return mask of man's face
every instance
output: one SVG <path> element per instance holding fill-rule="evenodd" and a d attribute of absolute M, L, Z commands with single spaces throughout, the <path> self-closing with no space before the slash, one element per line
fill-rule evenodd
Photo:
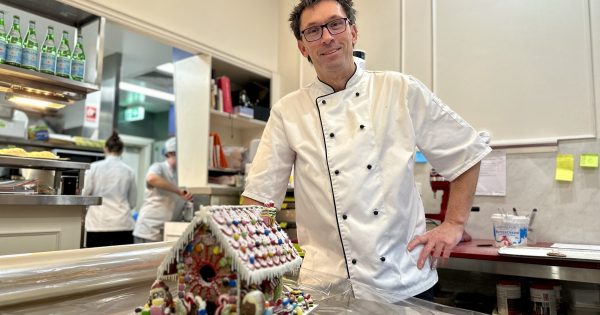
<path fill-rule="evenodd" d="M 327 28 L 322 29 L 323 33 L 322 37 L 314 41 L 307 41 L 303 34 L 298 42 L 298 47 L 304 57 L 310 57 L 318 75 L 341 75 L 354 71 L 354 64 L 352 56 L 353 47 L 357 39 L 357 30 L 355 25 L 347 25 L 345 31 L 335 35 L 331 35 Z M 323 0 L 311 7 L 306 8 L 302 13 L 300 19 L 300 31 L 304 31 L 307 27 L 323 25 L 333 20 L 346 17 L 344 10 L 338 2 L 333 0 Z"/>
<path fill-rule="evenodd" d="M 177 161 L 176 157 L 176 153 L 174 152 L 169 152 L 165 155 L 168 163 L 171 167 L 171 168 L 175 169 L 176 167 L 176 161 Z"/>

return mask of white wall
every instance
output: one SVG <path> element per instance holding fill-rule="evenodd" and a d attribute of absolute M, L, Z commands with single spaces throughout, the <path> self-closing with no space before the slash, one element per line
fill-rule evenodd
<path fill-rule="evenodd" d="M 367 70 L 401 70 L 401 21 L 400 17 L 401 7 L 401 1 L 393 0 L 354 0 L 357 13 L 358 40 L 355 48 L 366 50 Z M 316 74 L 313 67 L 306 59 L 302 57 L 296 46 L 296 41 L 290 29 L 287 20 L 295 2 L 286 1 L 281 3 L 280 14 L 280 21 L 281 25 L 279 49 L 279 72 L 282 78 L 281 91 L 282 96 L 302 86 L 310 83 L 316 79 Z"/>
<path fill-rule="evenodd" d="M 278 64 L 279 0 L 253 0 L 187 1 L 183 0 L 163 1 L 130 0 L 124 1 L 79 0 L 61 0 L 65 3 L 112 20 L 124 19 L 131 22 L 135 31 L 161 40 L 169 44 L 193 53 L 203 52 L 230 57 L 244 61 L 266 70 L 277 71 Z"/>
<path fill-rule="evenodd" d="M 477 238 L 490 238 L 492 227 L 490 217 L 498 208 L 511 209 L 515 207 L 523 212 L 528 213 L 533 207 L 540 210 L 536 219 L 535 228 L 538 241 L 557 242 L 569 242 L 599 244 L 597 224 L 593 218 L 598 218 L 598 204 L 600 204 L 600 169 L 583 169 L 578 166 L 579 153 L 600 153 L 600 142 L 597 138 L 588 140 L 563 140 L 558 142 L 557 152 L 539 153 L 508 153 L 507 158 L 507 195 L 503 197 L 475 197 L 474 205 L 480 206 L 481 211 L 472 213 L 467 226 L 467 231 Z M 600 52 L 600 1 L 592 0 L 590 4 L 594 73 L 594 88 L 596 96 L 600 96 Z M 426 53 L 422 56 L 417 55 L 420 50 L 427 52 L 430 48 L 426 41 L 407 50 L 413 58 L 411 63 L 407 63 L 405 68 L 406 72 L 427 78 L 425 81 L 431 86 L 431 57 Z M 573 154 L 575 158 L 574 180 L 572 183 L 558 182 L 554 180 L 556 160 L 556 154 Z M 438 212 L 440 199 L 434 200 L 428 184 L 428 174 L 430 167 L 426 165 L 416 165 L 416 179 L 423 184 L 423 201 L 428 212 Z M 416 0 L 405 0 L 406 5 L 414 12 L 421 8 L 421 17 L 428 17 L 429 6 Z M 593 119 L 600 124 L 598 100 L 596 98 Z M 408 38 L 415 29 L 413 23 L 404 31 Z M 573 104 L 564 104 L 565 114 Z M 406 14 L 417 22 L 419 16 Z M 543 110 L 539 115 L 539 119 L 545 119 Z M 511 113 L 519 118 L 519 111 Z M 582 91 L 590 87 L 584 86 Z"/>
<path fill-rule="evenodd" d="M 107 22 L 105 28 L 105 45 L 104 56 L 108 56 L 117 52 L 122 54 L 121 74 L 121 80 L 125 81 L 130 78 L 155 70 L 156 66 L 172 61 L 172 46 L 164 45 L 154 40 L 149 40 L 147 36 L 140 35 L 139 33 L 126 30 L 112 22 Z"/>

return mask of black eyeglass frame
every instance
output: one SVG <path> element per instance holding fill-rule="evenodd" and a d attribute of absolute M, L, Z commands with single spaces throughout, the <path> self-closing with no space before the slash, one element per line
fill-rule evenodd
<path fill-rule="evenodd" d="M 327 28 L 328 32 L 332 35 L 335 35 L 343 33 L 347 28 L 347 24 L 351 24 L 348 18 L 344 17 L 342 18 L 338 18 L 321 25 L 317 25 L 308 27 L 300 32 L 303 36 L 306 41 L 309 42 L 313 42 L 321 39 L 323 35 L 323 28 Z M 320 37 L 313 40 L 310 40 L 306 37 L 305 32 L 306 31 L 313 28 L 317 28 L 315 27 L 319 27 L 321 31 Z M 340 20 L 344 20 L 344 29 L 336 33 L 332 32 L 328 25 L 332 23 Z"/>

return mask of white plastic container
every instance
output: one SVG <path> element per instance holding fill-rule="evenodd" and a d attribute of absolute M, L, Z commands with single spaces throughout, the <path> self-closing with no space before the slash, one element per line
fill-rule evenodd
<path fill-rule="evenodd" d="M 545 284 L 532 284 L 530 288 L 530 296 L 532 303 L 532 315 L 557 315 L 556 298 L 555 293 L 553 285 Z"/>
<path fill-rule="evenodd" d="M 521 285 L 518 281 L 504 280 L 500 280 L 496 286 L 498 315 L 518 315 L 522 314 L 520 307 L 521 305 Z"/>
<path fill-rule="evenodd" d="M 527 237 L 529 218 L 522 216 L 518 216 L 497 214 L 493 214 L 491 218 L 493 223 L 493 232 L 496 247 L 513 246 L 523 246 L 527 245 Z"/>

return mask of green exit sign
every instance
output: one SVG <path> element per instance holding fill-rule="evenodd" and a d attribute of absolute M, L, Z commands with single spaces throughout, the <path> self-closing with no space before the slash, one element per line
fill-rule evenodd
<path fill-rule="evenodd" d="M 125 109 L 124 113 L 124 117 L 125 121 L 131 122 L 132 121 L 139 121 L 144 119 L 145 115 L 145 111 L 144 107 L 140 106 L 135 106 L 133 107 L 129 107 Z"/>

